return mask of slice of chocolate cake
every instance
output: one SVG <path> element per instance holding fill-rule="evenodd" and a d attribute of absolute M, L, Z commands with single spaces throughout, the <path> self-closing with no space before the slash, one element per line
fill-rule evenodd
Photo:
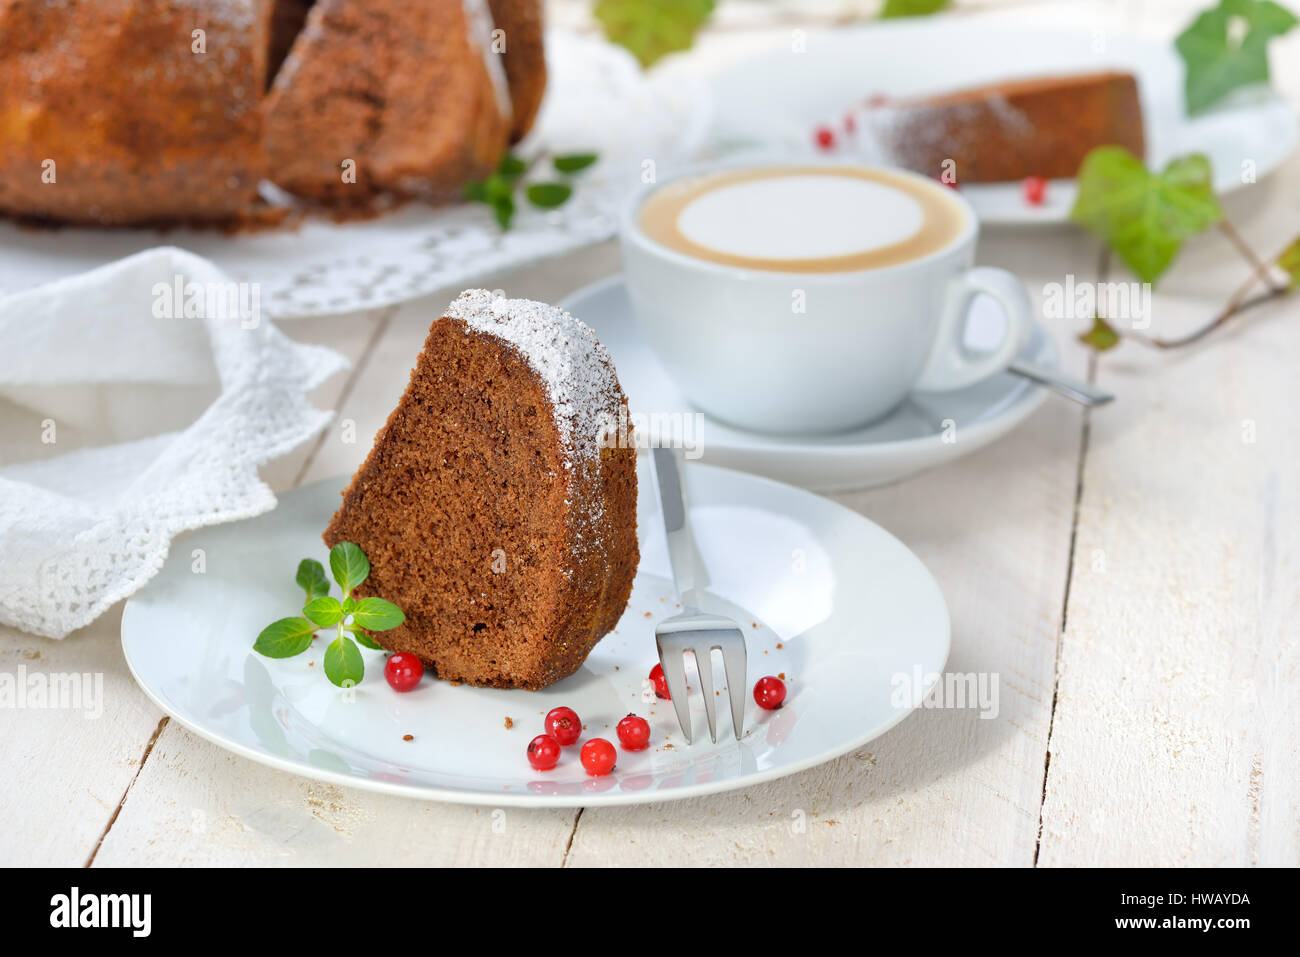
<path fill-rule="evenodd" d="M 871 101 L 852 116 L 854 148 L 865 160 L 899 166 L 938 178 L 945 170 L 945 163 L 953 162 L 958 183 L 1013 181 L 1036 175 L 1050 179 L 1074 177 L 1087 152 L 1101 145 L 1122 145 L 1142 158 L 1145 144 L 1142 112 L 1136 79 L 1131 73 L 1102 72 L 1093 74 L 1021 79 L 921 99 Z"/>
<path fill-rule="evenodd" d="M 610 430 L 627 421 L 625 400 L 608 353 L 588 326 L 552 306 L 473 290 L 462 293 L 433 324 L 405 392 L 346 491 L 342 504 L 323 536 L 327 545 L 356 541 L 369 557 L 372 574 L 358 593 L 379 595 L 397 603 L 407 614 L 405 625 L 373 636 L 390 650 L 414 653 L 441 678 L 497 687 L 543 688 L 575 672 L 598 641 L 615 626 L 625 607 L 637 566 L 635 449 L 630 436 Z"/>

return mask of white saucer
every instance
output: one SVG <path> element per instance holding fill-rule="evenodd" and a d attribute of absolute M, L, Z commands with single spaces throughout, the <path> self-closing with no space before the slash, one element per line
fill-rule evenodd
<path fill-rule="evenodd" d="M 683 743 L 670 702 L 656 700 L 645 679 L 656 660 L 653 625 L 674 611 L 662 521 L 642 456 L 638 517 L 642 554 L 631 602 L 617 629 L 600 643 L 577 674 L 541 692 L 456 687 L 427 677 L 415 691 L 399 695 L 382 678 L 382 653 L 362 649 L 367 674 L 350 695 L 328 683 L 322 671 L 323 637 L 296 659 L 270 660 L 252 652 L 252 642 L 265 623 L 295 613 L 303 598 L 292 578 L 300 558 L 326 556 L 319 534 L 337 506 L 344 479 L 323 482 L 286 494 L 276 510 L 258 518 L 194 532 L 182 541 L 155 579 L 127 603 L 121 624 L 126 663 L 150 699 L 185 727 L 235 753 L 277 768 L 332 783 L 421 798 L 498 806 L 592 806 L 665 801 L 750 786 L 802 770 L 859 748 L 903 719 L 919 699 L 900 700 L 900 688 L 923 696 L 946 664 L 950 631 L 947 607 L 933 577 L 904 545 L 861 515 L 806 492 L 735 472 L 688 464 L 683 475 L 707 587 L 705 607 L 734 616 L 746 631 L 749 656 L 745 738 L 735 742 L 726 706 L 719 709 L 719 744 L 710 744 L 698 691 L 694 696 L 696 745 Z M 616 769 L 604 778 L 587 778 L 572 747 L 552 772 L 534 772 L 526 761 L 527 742 L 542 731 L 543 713 L 561 704 L 575 708 L 587 726 L 585 736 L 617 740 L 614 724 L 633 711 L 652 723 L 652 748 L 635 754 L 619 749 Z M 758 677 L 785 672 L 790 697 L 779 711 L 760 712 L 749 693 Z M 190 554 L 198 547 L 206 552 L 206 574 L 193 574 Z"/>
<path fill-rule="evenodd" d="M 714 77 L 714 148 L 762 147 L 811 151 L 815 126 L 842 116 L 850 106 L 876 94 L 903 97 L 941 93 L 1019 77 L 1046 76 L 1119 69 L 1137 76 L 1146 129 L 1148 165 L 1159 169 L 1173 157 L 1195 152 L 1207 154 L 1213 165 L 1216 191 L 1222 194 L 1243 187 L 1243 163 L 1247 161 L 1260 179 L 1279 166 L 1297 146 L 1296 111 L 1280 96 L 1266 89 L 1245 90 L 1197 118 L 1186 117 L 1182 88 L 1184 67 L 1172 44 L 1112 30 L 1068 31 L 973 22 L 967 16 L 889 21 L 806 33 L 806 52 L 795 52 L 787 38 L 767 52 L 725 69 Z M 1073 179 L 1050 182 L 1043 205 L 1026 204 L 1019 183 L 970 184 L 961 188 L 984 224 L 1033 224 L 1065 221 L 1076 197 Z"/>
<path fill-rule="evenodd" d="M 864 428 L 828 436 L 790 437 L 771 436 L 745 431 L 694 411 L 640 336 L 621 276 L 594 283 L 568 297 L 559 305 L 593 327 L 612 355 L 632 413 L 668 413 L 669 417 L 658 421 L 675 426 L 687 414 L 704 463 L 750 472 L 817 491 L 831 491 L 882 485 L 954 459 L 992 443 L 1023 421 L 1047 399 L 1046 390 L 1010 373 L 999 375 L 962 390 L 946 393 L 917 393 L 883 419 Z M 968 320 L 968 343 L 996 342 L 1002 317 L 977 299 Z M 1059 363 L 1055 343 L 1038 323 L 1021 358 L 1055 369 Z M 651 422 L 651 438 L 657 441 L 660 430 Z"/>

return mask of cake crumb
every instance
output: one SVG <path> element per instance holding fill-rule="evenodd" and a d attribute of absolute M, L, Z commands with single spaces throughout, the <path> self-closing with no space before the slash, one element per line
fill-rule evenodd
<path fill-rule="evenodd" d="M 777 675 L 782 681 L 786 680 L 786 674 L 785 672 L 781 672 Z"/>
<path fill-rule="evenodd" d="M 511 717 L 507 716 L 504 719 L 504 726 L 507 731 L 513 728 L 513 721 Z"/>
<path fill-rule="evenodd" d="M 779 642 L 775 645 L 778 650 L 783 649 L 783 643 Z"/>
<path fill-rule="evenodd" d="M 403 740 L 408 742 L 414 740 L 414 736 L 408 733 L 403 735 Z"/>

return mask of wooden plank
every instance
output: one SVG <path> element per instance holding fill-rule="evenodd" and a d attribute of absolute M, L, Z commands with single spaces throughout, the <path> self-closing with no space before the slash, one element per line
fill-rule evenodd
<path fill-rule="evenodd" d="M 750 864 L 817 865 L 1030 865 L 1033 861 L 1051 707 L 1057 634 L 1063 602 L 1080 449 L 1081 413 L 1063 400 L 1053 400 L 1020 429 L 996 445 L 946 467 L 889 487 L 835 496 L 842 503 L 865 513 L 910 546 L 935 574 L 948 602 L 955 628 L 948 672 L 997 674 L 999 710 L 996 719 L 981 719 L 977 710 L 922 710 L 861 751 L 809 771 L 743 792 L 674 804 L 586 810 L 580 819 L 566 863 L 573 866 L 628 863 L 709 865 Z M 1060 281 L 1064 263 L 1095 261 L 1085 239 L 1069 232 L 1036 233 L 1032 260 L 1021 237 L 1002 235 L 981 245 L 982 262 L 1017 268 L 1040 299 L 1044 282 Z M 1052 327 L 1072 372 L 1083 373 L 1084 352 L 1065 339 L 1065 328 Z"/>
<path fill-rule="evenodd" d="M 470 863 L 501 866 L 553 864 L 561 859 L 577 813 L 571 809 L 536 811 L 437 804 L 336 787 L 277 771 L 232 754 L 192 734 L 173 722 L 165 729 L 94 860 L 95 866 L 181 865 L 226 866 L 438 866 Z"/>
<path fill-rule="evenodd" d="M 6 813 L 6 840 L 0 843 L 0 865 L 84 865 L 109 827 L 165 719 L 134 683 L 120 651 L 120 603 L 87 627 L 58 642 L 0 627 L 0 672 L 44 683 L 53 675 L 91 673 L 103 684 L 103 709 L 100 718 L 85 718 L 82 710 L 21 709 L 8 713 L 6 734 L 0 736 L 0 764 L 10 772 L 0 776 L 0 805 Z M 290 324 L 284 330 L 296 340 L 329 344 L 355 361 L 379 318 L 378 312 Z M 275 489 L 289 485 L 313 447 L 310 443 L 264 468 L 263 476 Z M 313 402 L 328 409 L 342 392 L 349 376 L 338 375 L 315 391 Z"/>
<path fill-rule="evenodd" d="M 573 829 L 576 812 L 508 810 L 432 804 L 314 783 L 231 755 L 170 723 L 159 737 L 150 760 L 131 789 L 93 863 L 283 864 L 559 864 Z M 301 478 L 304 482 L 352 472 L 369 450 L 373 436 L 396 404 L 431 323 L 458 288 L 401 306 L 385 319 L 374 342 L 367 347 L 339 409 L 338 418 L 315 449 Z M 509 274 L 493 284 L 512 295 L 553 301 L 617 268 L 616 245 L 606 243 L 562 263 L 545 263 Z M 296 336 L 298 323 L 286 328 Z M 301 323 L 305 332 L 314 319 Z"/>
<path fill-rule="evenodd" d="M 1293 769 L 1300 740 L 1294 710 L 1300 661 L 1296 624 L 1300 603 L 1300 505 L 1295 497 L 1300 455 L 1295 358 L 1300 352 L 1296 301 L 1261 308 L 1234 326 L 1181 351 L 1159 352 L 1128 343 L 1100 359 L 1100 382 L 1123 395 L 1122 402 L 1094 416 L 1083 483 L 1043 818 L 1041 864 L 1296 865 L 1300 860 L 1300 778 Z M 1208 320 L 1248 270 L 1220 237 L 1194 241 L 1154 298 L 1154 333 L 1168 335 L 1191 330 Z M 1300 173 L 1299 157 L 1276 179 L 1227 204 L 1242 233 L 1264 253 L 1278 250 L 1300 223 L 1300 199 L 1289 186 Z"/>

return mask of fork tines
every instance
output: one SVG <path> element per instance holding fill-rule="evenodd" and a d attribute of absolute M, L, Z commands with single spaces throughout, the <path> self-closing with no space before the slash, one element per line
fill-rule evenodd
<path fill-rule="evenodd" d="M 660 623 L 656 630 L 656 640 L 660 661 L 680 726 L 687 743 L 692 743 L 693 732 L 688 700 L 684 656 L 688 651 L 694 655 L 712 741 L 716 743 L 716 722 L 711 651 L 718 648 L 722 653 L 736 739 L 740 740 L 743 732 L 746 683 L 746 648 L 744 634 L 734 621 L 720 616 L 695 613 L 676 616 Z"/>

